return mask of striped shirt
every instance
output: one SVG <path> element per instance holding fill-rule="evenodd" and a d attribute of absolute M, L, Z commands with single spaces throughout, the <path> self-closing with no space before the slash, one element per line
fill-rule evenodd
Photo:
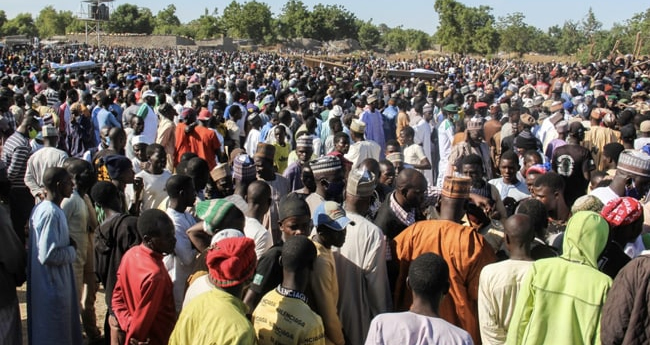
<path fill-rule="evenodd" d="M 1 159 L 7 166 L 7 174 L 12 186 L 25 186 L 24 179 L 27 167 L 27 163 L 31 153 L 31 146 L 28 137 L 19 132 L 14 132 L 6 141 L 3 149 Z"/>
<path fill-rule="evenodd" d="M 59 92 L 50 88 L 46 89 L 45 93 L 47 100 L 47 105 L 57 110 L 60 105 L 61 104 L 59 98 Z"/>
<path fill-rule="evenodd" d="M 13 113 L 9 111 L 5 112 L 4 112 L 1 117 L 7 120 L 9 127 L 13 130 L 15 130 L 17 128 L 16 119 Z"/>

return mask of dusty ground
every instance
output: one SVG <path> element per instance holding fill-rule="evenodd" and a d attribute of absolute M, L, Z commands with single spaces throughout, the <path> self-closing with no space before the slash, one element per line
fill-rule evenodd
<path fill-rule="evenodd" d="M 26 345 L 28 344 L 27 339 L 27 321 L 26 298 L 26 283 L 18 289 L 18 297 L 20 304 L 20 312 L 22 321 L 23 337 L 23 344 Z M 106 309 L 106 305 L 104 301 L 104 291 L 101 287 L 97 294 L 95 306 L 96 310 L 97 321 L 97 325 L 103 334 L 104 320 Z"/>

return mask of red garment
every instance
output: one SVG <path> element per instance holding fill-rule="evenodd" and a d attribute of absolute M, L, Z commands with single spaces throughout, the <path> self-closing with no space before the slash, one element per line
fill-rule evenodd
<path fill-rule="evenodd" d="M 183 154 L 187 152 L 192 152 L 190 145 L 189 136 L 185 132 L 187 125 L 184 123 L 179 122 L 176 126 L 175 133 L 175 141 L 174 164 L 174 168 L 178 165 Z"/>
<path fill-rule="evenodd" d="M 352 166 L 352 162 L 346 159 L 342 153 L 337 151 L 333 151 L 327 154 L 329 156 L 334 156 L 339 158 L 340 159 L 342 164 L 346 170 L 346 172 L 349 172 L 351 170 Z"/>
<path fill-rule="evenodd" d="M 643 207 L 636 199 L 629 197 L 624 197 L 622 198 L 617 198 L 608 202 L 602 210 L 601 215 L 610 225 L 610 227 L 616 227 L 625 226 L 633 223 L 639 219 L 643 214 Z"/>
<path fill-rule="evenodd" d="M 397 311 L 405 311 L 410 308 L 412 301 L 411 291 L 406 283 L 410 263 L 422 254 L 432 252 L 441 256 L 449 266 L 450 289 L 440 304 L 440 316 L 447 321 L 467 331 L 472 337 L 475 344 L 481 345 L 478 318 L 478 286 L 480 273 L 484 266 L 496 262 L 496 256 L 493 250 L 483 237 L 473 228 L 465 226 L 446 220 L 428 220 L 417 222 L 405 229 L 395 238 L 397 257 L 400 267 L 395 289 L 394 303 Z"/>
<path fill-rule="evenodd" d="M 182 155 L 187 152 L 194 152 L 201 158 L 205 159 L 207 162 L 210 170 L 212 170 L 217 164 L 215 157 L 217 153 L 220 149 L 221 145 L 214 131 L 209 128 L 201 126 L 197 126 L 189 133 L 185 133 L 185 129 L 187 128 L 187 124 L 183 123 L 179 123 L 176 127 L 175 138 L 176 138 L 174 162 L 174 166 L 178 165 L 179 162 Z"/>
<path fill-rule="evenodd" d="M 125 344 L 129 344 L 131 337 L 141 341 L 150 340 L 149 345 L 167 345 L 176 321 L 175 305 L 173 294 L 173 284 L 163 263 L 163 256 L 141 244 L 128 250 L 123 257 L 117 273 L 117 281 L 113 291 L 112 302 L 112 309 L 121 327 L 126 333 L 126 339 Z"/>

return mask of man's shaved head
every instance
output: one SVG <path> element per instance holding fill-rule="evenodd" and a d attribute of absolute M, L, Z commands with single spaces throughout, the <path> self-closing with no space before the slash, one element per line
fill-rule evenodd
<path fill-rule="evenodd" d="M 513 245 L 519 245 L 532 242 L 535 236 L 534 229 L 532 225 L 531 219 L 528 215 L 522 214 L 515 214 L 507 219 L 504 224 L 504 232 L 509 238 Z"/>
<path fill-rule="evenodd" d="M 404 169 L 397 175 L 396 180 L 396 185 L 397 189 L 401 190 L 401 189 L 424 185 L 426 190 L 426 180 L 423 174 L 418 171 L 414 169 Z"/>
<path fill-rule="evenodd" d="M 380 167 L 378 161 L 372 158 L 366 158 L 360 165 L 361 167 L 365 167 L 365 169 L 371 172 L 376 176 L 380 176 Z"/>
<path fill-rule="evenodd" d="M 258 204 L 262 203 L 267 200 L 271 198 L 271 188 L 266 182 L 257 180 L 250 183 L 247 189 L 247 199 L 249 203 Z"/>

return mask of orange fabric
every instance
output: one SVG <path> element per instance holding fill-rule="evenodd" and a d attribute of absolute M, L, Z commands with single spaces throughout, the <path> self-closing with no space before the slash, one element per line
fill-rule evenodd
<path fill-rule="evenodd" d="M 592 125 L 590 130 L 585 133 L 585 138 L 582 145 L 583 146 L 591 151 L 596 166 L 598 170 L 604 170 L 605 168 L 602 158 L 603 147 L 607 144 L 613 142 L 618 142 L 619 139 L 616 134 L 616 131 L 606 127 Z"/>
<path fill-rule="evenodd" d="M 452 146 L 466 141 L 466 135 L 465 131 L 462 131 L 457 133 L 453 136 Z"/>
<path fill-rule="evenodd" d="M 442 256 L 449 266 L 450 280 L 450 290 L 441 303 L 440 308 L 440 316 L 447 321 L 467 331 L 472 337 L 475 344 L 481 344 L 478 319 L 478 288 L 480 272 L 484 266 L 496 262 L 496 257 L 492 249 L 482 236 L 473 228 L 465 226 L 447 220 L 428 220 L 418 222 L 408 227 L 395 238 L 397 257 L 400 267 L 395 289 L 394 302 L 397 311 L 404 311 L 410 308 L 412 301 L 411 292 L 406 283 L 410 262 L 422 254 L 432 252 Z"/>
<path fill-rule="evenodd" d="M 193 144 L 196 144 L 192 148 L 195 153 L 200 157 L 206 160 L 211 171 L 217 164 L 216 159 L 216 155 L 220 148 L 220 143 L 214 131 L 211 128 L 200 126 L 195 127 L 195 132 L 198 136 L 198 140 Z"/>
<path fill-rule="evenodd" d="M 397 137 L 399 142 L 400 134 L 401 130 L 405 127 L 409 126 L 410 122 L 410 121 L 409 117 L 407 113 L 403 111 L 399 111 L 397 118 L 396 125 L 396 139 Z M 402 141 L 401 143 L 400 141 L 400 145 L 403 145 Z"/>
<path fill-rule="evenodd" d="M 216 166 L 216 161 L 215 157 L 220 148 L 220 143 L 216 135 L 212 129 L 201 126 L 197 126 L 189 133 L 184 133 L 187 126 L 185 123 L 179 123 L 176 127 L 175 137 L 176 141 L 175 147 L 174 166 L 178 165 L 179 162 L 182 155 L 187 152 L 193 152 L 207 161 L 210 171 Z"/>

